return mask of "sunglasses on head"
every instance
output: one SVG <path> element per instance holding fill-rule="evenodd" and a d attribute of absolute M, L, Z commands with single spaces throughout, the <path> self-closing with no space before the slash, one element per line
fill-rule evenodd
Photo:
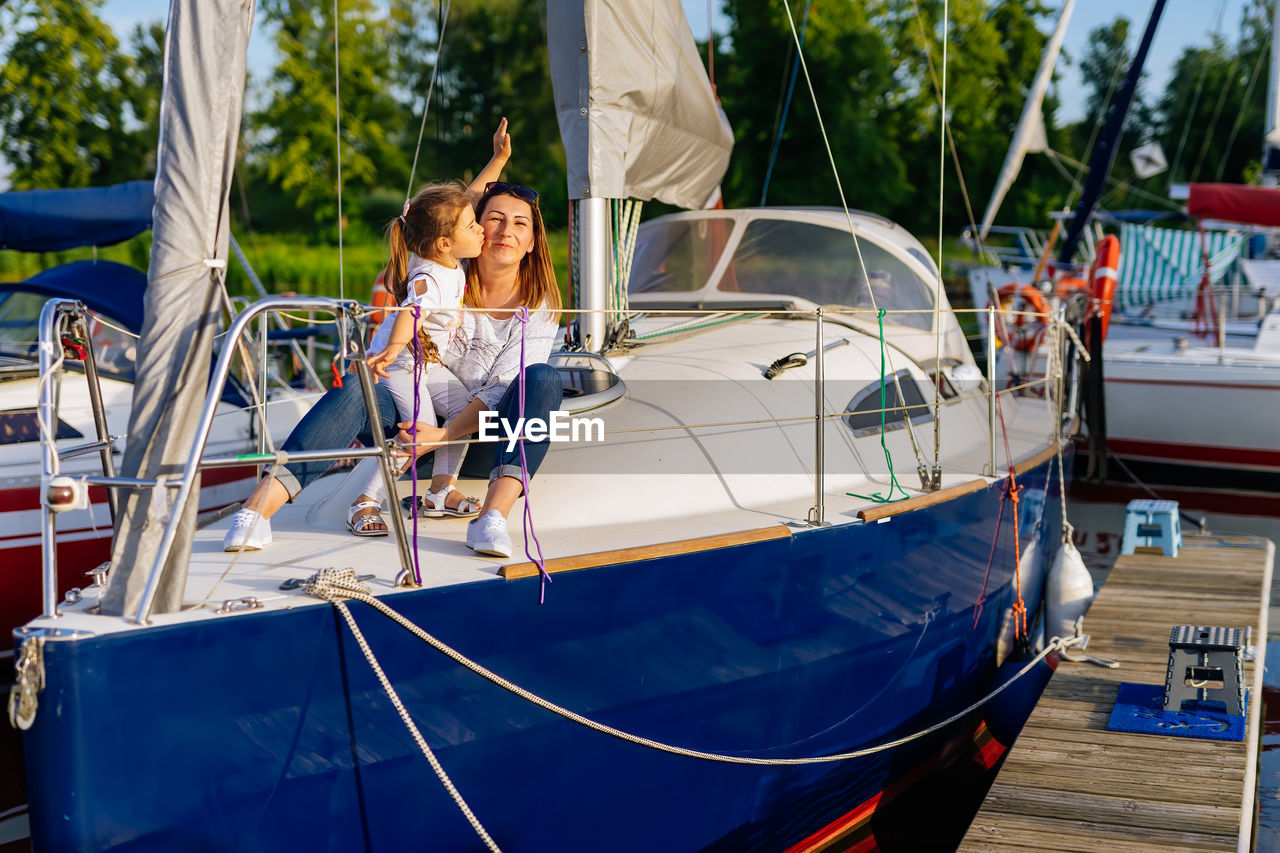
<path fill-rule="evenodd" d="M 519 185 L 503 182 L 490 182 L 485 185 L 485 194 L 490 195 L 502 193 L 509 193 L 531 204 L 535 203 L 539 197 L 537 192 L 529 188 Z"/>

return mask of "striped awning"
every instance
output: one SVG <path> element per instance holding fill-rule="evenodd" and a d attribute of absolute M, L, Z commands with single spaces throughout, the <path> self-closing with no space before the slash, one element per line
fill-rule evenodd
<path fill-rule="evenodd" d="M 1128 224 L 1121 228 L 1121 259 L 1116 299 L 1121 309 L 1189 297 L 1193 294 L 1200 283 L 1203 271 L 1201 236 L 1199 232 Z M 1237 232 L 1207 231 L 1205 237 L 1210 260 L 1210 280 L 1216 285 L 1237 261 L 1244 244 L 1244 237 Z"/>

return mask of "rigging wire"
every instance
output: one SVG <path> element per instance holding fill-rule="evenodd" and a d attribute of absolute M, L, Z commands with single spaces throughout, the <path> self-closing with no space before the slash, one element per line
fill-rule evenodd
<path fill-rule="evenodd" d="M 1124 64 L 1123 57 L 1116 64 L 1110 84 L 1101 107 L 1096 116 L 1089 140 L 1084 148 L 1085 156 L 1093 150 L 1100 132 L 1109 113 L 1112 98 L 1118 83 L 1121 77 Z M 1078 169 L 1073 185 L 1073 190 L 1063 207 L 1069 210 L 1075 207 L 1076 199 L 1076 192 L 1083 187 L 1082 182 L 1089 168 L 1086 161 L 1077 161 Z"/>
<path fill-rule="evenodd" d="M 786 13 L 793 38 L 796 45 L 797 55 L 815 111 L 816 117 L 849 231 L 852 238 L 861 274 L 871 302 L 872 309 L 878 311 L 874 292 L 870 285 L 870 281 L 857 232 L 850 210 L 822 116 L 815 89 L 812 82 L 789 4 L 784 0 L 782 4 Z M 907 417 L 905 424 L 917 465 L 917 470 L 923 482 L 927 476 L 924 463 L 911 419 Z M 891 357 L 887 361 L 899 400 L 904 400 L 900 382 Z"/>
<path fill-rule="evenodd" d="M 333 12 L 334 16 L 334 71 L 335 93 L 335 144 L 337 180 L 337 210 L 339 271 L 339 299 L 345 299 L 344 284 L 343 237 L 341 147 L 340 99 L 339 16 L 338 0 L 334 0 Z"/>
<path fill-rule="evenodd" d="M 412 197 L 417 165 L 425 131 L 425 126 L 429 112 L 429 108 L 436 80 L 443 48 L 448 16 L 451 5 L 451 0 L 445 0 L 439 21 L 439 31 L 438 40 L 427 92 L 424 101 L 423 112 L 408 183 L 406 190 L 406 202 Z"/>
<path fill-rule="evenodd" d="M 1194 118 L 1207 76 L 1208 66 L 1208 50 L 1203 52 L 1203 60 L 1201 64 L 1201 72 L 1193 96 L 1190 109 L 1187 114 L 1183 127 L 1178 146 L 1169 172 L 1170 180 L 1176 179 L 1177 170 L 1188 139 L 1191 125 Z M 1225 10 L 1225 0 L 1220 0 L 1216 14 L 1215 34 L 1220 33 Z"/>
<path fill-rule="evenodd" d="M 761 208 L 766 206 L 768 190 L 779 150 L 783 133 L 790 108 L 799 70 L 800 60 L 796 59 L 791 65 L 790 81 L 787 87 L 785 99 L 780 111 L 779 116 L 775 121 L 776 130 L 763 184 L 760 203 Z M 812 0 L 806 0 L 798 42 L 802 49 L 807 30 L 807 24 Z M 791 45 L 789 45 L 788 59 L 790 59 Z"/>
<path fill-rule="evenodd" d="M 1240 59 L 1240 52 L 1237 48 L 1227 74 L 1211 119 L 1207 125 L 1206 132 L 1195 166 L 1192 171 L 1191 176 L 1192 182 L 1198 177 L 1214 135 L 1214 130 L 1220 117 L 1228 93 L 1233 87 L 1232 85 Z"/>
<path fill-rule="evenodd" d="M 1270 53 L 1270 45 L 1265 46 L 1260 50 L 1247 86 L 1227 143 L 1223 150 L 1222 156 L 1216 173 L 1215 180 L 1221 181 L 1224 173 L 1228 158 L 1234 146 L 1245 116 L 1247 106 L 1251 99 L 1260 71 L 1263 60 Z"/>
<path fill-rule="evenodd" d="M 980 234 L 967 186 L 950 122 L 943 108 L 943 120 L 947 142 L 965 206 L 969 224 L 980 255 L 986 251 Z M 917 0 L 913 0 L 916 17 L 935 95 L 941 99 L 941 88 L 931 52 L 928 47 L 928 41 L 921 12 Z"/>

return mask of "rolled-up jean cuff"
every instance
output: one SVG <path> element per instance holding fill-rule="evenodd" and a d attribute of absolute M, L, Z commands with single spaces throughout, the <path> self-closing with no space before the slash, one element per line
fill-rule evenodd
<path fill-rule="evenodd" d="M 302 490 L 302 486 L 295 476 L 285 466 L 271 465 L 264 472 L 267 477 L 272 477 L 284 487 L 288 494 L 288 501 L 292 502 Z"/>
<path fill-rule="evenodd" d="M 490 475 L 490 483 L 491 483 L 502 477 L 511 477 L 522 482 L 523 487 L 522 470 L 519 465 L 511 465 L 507 464 L 498 466 L 493 468 Z"/>

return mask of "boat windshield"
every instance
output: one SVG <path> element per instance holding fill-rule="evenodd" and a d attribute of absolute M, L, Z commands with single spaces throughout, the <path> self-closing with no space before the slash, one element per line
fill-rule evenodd
<path fill-rule="evenodd" d="M 655 220 L 642 226 L 632 266 L 629 293 L 666 292 L 687 292 L 702 289 L 724 250 L 734 224 L 730 217 L 707 217 L 703 218 Z"/>
<path fill-rule="evenodd" d="M 823 306 L 863 309 L 882 308 L 891 311 L 912 310 L 920 313 L 887 314 L 884 322 L 922 329 L 932 328 L 933 295 L 929 286 L 897 256 L 861 235 L 856 248 L 848 231 L 805 222 L 770 219 L 751 220 L 717 288 L 723 292 L 783 294 L 798 297 Z"/>

